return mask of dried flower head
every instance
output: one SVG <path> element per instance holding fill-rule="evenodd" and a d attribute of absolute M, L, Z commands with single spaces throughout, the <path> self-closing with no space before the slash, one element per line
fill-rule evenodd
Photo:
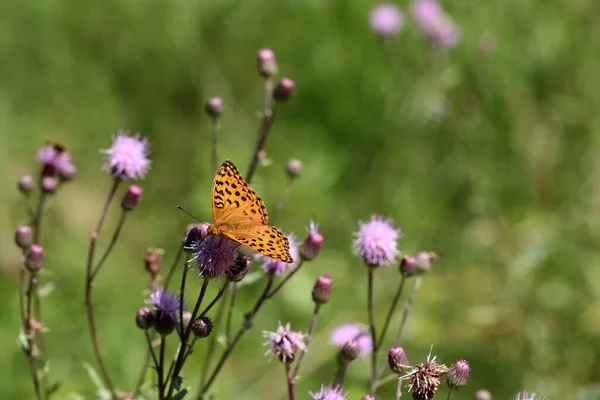
<path fill-rule="evenodd" d="M 149 248 L 145 251 L 143 259 L 146 271 L 154 278 L 160 272 L 162 263 L 162 257 L 165 253 L 164 249 Z"/>
<path fill-rule="evenodd" d="M 326 386 L 322 385 L 319 392 L 309 392 L 310 396 L 315 400 L 344 400 L 347 398 L 347 394 L 343 394 L 341 386 L 331 384 Z"/>
<path fill-rule="evenodd" d="M 283 363 L 290 362 L 294 360 L 298 350 L 306 352 L 305 335 L 300 332 L 295 332 L 290 330 L 290 325 L 288 322 L 284 327 L 279 321 L 279 326 L 276 332 L 263 331 L 263 335 L 268 339 L 263 345 L 269 345 L 270 347 L 266 354 L 276 354 Z"/>
<path fill-rule="evenodd" d="M 402 236 L 401 230 L 393 227 L 393 221 L 389 218 L 372 215 L 370 221 L 366 222 L 359 221 L 359 231 L 355 233 L 356 238 L 353 244 L 355 254 L 361 256 L 366 264 L 373 267 L 378 266 L 388 265 L 394 262 L 399 253 L 396 240 Z"/>
<path fill-rule="evenodd" d="M 389 3 L 382 3 L 373 8 L 369 15 L 369 25 L 374 32 L 382 36 L 392 36 L 399 32 L 403 25 L 404 19 L 400 9 L 395 4 Z"/>
<path fill-rule="evenodd" d="M 309 233 L 299 248 L 299 252 L 302 259 L 306 261 L 309 261 L 315 258 L 318 254 L 325 238 L 323 236 L 318 230 L 319 225 L 311 221 L 309 227 Z"/>
<path fill-rule="evenodd" d="M 545 397 L 537 396 L 535 392 L 530 394 L 529 395 L 527 391 L 523 391 L 525 392 L 518 393 L 515 399 L 516 400 L 544 400 L 547 398 Z"/>
<path fill-rule="evenodd" d="M 348 323 L 337 327 L 332 332 L 329 343 L 338 346 L 342 346 L 350 340 L 355 340 L 360 348 L 360 354 L 363 355 L 370 353 L 372 350 L 373 346 L 371 337 L 367 330 L 358 324 Z"/>
<path fill-rule="evenodd" d="M 401 378 L 408 378 L 408 386 L 409 390 L 412 394 L 414 399 L 421 400 L 427 400 L 432 399 L 438 389 L 441 382 L 441 377 L 449 370 L 445 365 L 437 363 L 434 356 L 431 360 L 430 358 L 431 352 L 425 364 L 421 364 L 413 367 L 411 371 Z"/>
<path fill-rule="evenodd" d="M 195 241 L 190 247 L 194 253 L 190 263 L 195 263 L 198 268 L 199 275 L 209 279 L 220 277 L 225 275 L 229 267 L 235 264 L 234 251 L 239 245 L 235 242 L 225 237 L 209 235 Z"/>
<path fill-rule="evenodd" d="M 450 368 L 447 373 L 446 377 L 446 381 L 450 389 L 458 390 L 462 388 L 466 385 L 470 372 L 470 368 L 469 364 L 466 360 L 462 359 L 454 363 Z"/>
<path fill-rule="evenodd" d="M 164 287 L 157 287 L 152 293 L 150 299 L 145 301 L 146 304 L 152 305 L 155 312 L 155 316 L 154 325 L 157 332 L 162 335 L 166 335 L 172 332 L 175 327 L 177 319 L 177 313 L 180 307 L 180 296 L 175 293 L 167 291 Z"/>
<path fill-rule="evenodd" d="M 289 251 L 291 256 L 294 261 L 293 263 L 287 263 L 259 254 L 256 255 L 256 259 L 263 262 L 262 268 L 264 272 L 278 276 L 284 274 L 287 270 L 292 269 L 296 266 L 299 259 L 300 259 L 299 254 L 298 246 L 296 242 L 296 238 L 294 234 L 290 233 L 287 237 L 288 237 L 290 247 Z"/>
<path fill-rule="evenodd" d="M 129 136 L 128 132 L 120 131 L 115 135 L 113 135 L 113 142 L 111 148 L 99 151 L 106 155 L 106 162 L 102 170 L 110 171 L 114 178 L 123 180 L 130 179 L 142 179 L 150 168 L 151 162 L 147 157 L 149 153 L 149 143 L 147 138 L 140 138 L 139 132 L 133 136 Z"/>

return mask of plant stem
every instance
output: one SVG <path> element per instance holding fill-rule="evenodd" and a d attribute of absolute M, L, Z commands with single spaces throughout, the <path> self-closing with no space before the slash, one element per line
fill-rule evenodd
<path fill-rule="evenodd" d="M 236 299 L 237 289 L 237 283 L 233 281 L 232 290 L 232 294 L 228 310 L 226 324 L 226 331 L 225 333 L 227 346 L 231 343 L 231 331 L 232 325 L 233 311 Z"/>
<path fill-rule="evenodd" d="M 127 215 L 127 211 L 123 210 L 119 218 L 117 226 L 109 244 L 97 265 L 93 268 L 91 276 L 92 280 L 93 280 L 101 268 L 108 257 L 117 241 L 122 228 L 124 224 L 126 215 Z"/>
<path fill-rule="evenodd" d="M 397 387 L 396 391 L 396 395 L 395 399 L 398 400 L 401 398 L 402 394 L 402 385 L 403 379 L 400 377 L 398 377 Z"/>
<path fill-rule="evenodd" d="M 312 317 L 311 322 L 307 336 L 306 344 L 307 349 L 312 338 L 316 325 L 318 315 L 320 308 L 320 304 L 316 303 L 314 311 Z M 296 364 L 291 378 L 295 380 L 299 371 L 301 364 L 306 352 L 301 352 L 301 353 Z"/>
<path fill-rule="evenodd" d="M 416 294 L 420 286 L 422 279 L 422 275 L 417 275 L 415 279 L 411 293 L 406 303 L 402 319 L 395 337 L 394 344 L 398 345 L 402 334 L 405 327 L 408 316 L 412 308 Z"/>
<path fill-rule="evenodd" d="M 139 394 L 140 394 L 141 388 L 145 380 L 147 371 L 149 365 L 150 359 L 152 355 L 151 350 L 147 350 L 146 353 L 144 361 L 140 372 L 140 376 L 138 380 L 133 394 L 133 398 L 138 398 Z M 149 346 L 151 346 L 150 342 Z M 151 338 L 150 341 L 151 342 Z"/>
<path fill-rule="evenodd" d="M 168 289 L 171 280 L 174 273 L 176 269 L 176 267 L 179 263 L 184 250 L 182 245 L 180 245 L 177 253 L 173 262 L 170 267 L 164 282 L 164 289 Z"/>
<path fill-rule="evenodd" d="M 33 383 L 37 399 L 40 400 L 44 399 L 39 379 L 35 356 L 35 329 L 32 329 L 32 299 L 36 290 L 37 280 L 37 276 L 33 273 L 31 273 L 29 279 L 29 283 L 27 291 L 25 295 L 27 299 L 26 304 L 26 308 L 24 322 L 24 332 L 27 342 L 26 354 L 29 361 Z"/>
<path fill-rule="evenodd" d="M 270 216 L 270 223 L 274 225 L 284 206 L 292 192 L 293 186 L 295 179 L 289 178 L 286 186 L 276 206 L 274 212 Z"/>
<path fill-rule="evenodd" d="M 453 396 L 454 391 L 453 389 L 449 389 L 447 397 L 447 400 L 451 400 Z"/>
<path fill-rule="evenodd" d="M 204 385 L 209 368 L 216 349 L 218 335 L 214 333 L 210 337 L 210 341 L 206 353 L 206 358 L 203 364 L 201 377 L 200 382 L 201 387 Z M 219 309 L 215 314 L 216 316 L 213 322 L 213 333 L 217 330 L 222 322 L 223 312 L 227 304 L 226 299 L 227 291 L 225 295 L 219 305 Z M 232 286 L 235 288 L 235 281 Z"/>
<path fill-rule="evenodd" d="M 206 315 L 207 313 L 217 302 L 226 292 L 231 282 L 230 280 L 226 280 L 225 282 L 211 303 L 204 309 L 200 315 L 200 317 Z"/>
<path fill-rule="evenodd" d="M 286 379 L 287 383 L 288 395 L 288 399 L 290 400 L 294 400 L 294 377 L 290 375 L 290 366 L 288 363 L 284 363 L 285 367 Z"/>
<path fill-rule="evenodd" d="M 40 243 L 41 231 L 42 221 L 44 208 L 44 204 L 46 199 L 46 195 L 44 192 L 40 192 L 39 200 L 37 206 L 35 216 L 33 222 L 34 239 L 34 243 L 38 244 Z"/>
<path fill-rule="evenodd" d="M 267 77 L 265 80 L 265 92 L 262 117 L 259 127 L 258 135 L 258 139 L 248 172 L 246 175 L 246 182 L 250 184 L 258 163 L 258 157 L 260 152 L 264 147 L 271 126 L 274 120 L 276 112 L 276 108 L 271 109 L 274 85 L 271 77 Z"/>
<path fill-rule="evenodd" d="M 338 362 L 338 368 L 335 379 L 334 378 L 333 386 L 342 386 L 347 368 L 349 363 L 345 362 Z"/>
<path fill-rule="evenodd" d="M 99 347 L 92 297 L 92 290 L 94 278 L 92 274 L 92 270 L 94 261 L 94 255 L 97 242 L 102 226 L 107 214 L 109 206 L 116 192 L 118 186 L 121 181 L 115 178 L 95 231 L 91 235 L 90 245 L 86 269 L 86 276 L 85 299 L 88 318 L 88 322 L 92 344 L 96 359 L 99 365 L 104 382 L 107 386 L 112 398 L 116 400 L 117 396 L 115 387 L 110 377 Z"/>
<path fill-rule="evenodd" d="M 258 299 L 252 311 L 245 315 L 245 319 L 231 343 L 227 346 L 205 385 L 202 388 L 198 396 L 198 399 L 202 399 L 214 381 L 227 359 L 245 331 L 251 327 L 252 321 L 258 311 L 267 299 L 267 295 L 272 287 L 273 281 L 273 274 L 268 274 L 268 281 L 261 295 Z"/>
<path fill-rule="evenodd" d="M 404 285 L 406 279 L 403 274 L 400 283 L 395 295 L 391 306 L 389 310 L 378 341 L 378 348 L 381 348 L 382 345 L 393 314 L 394 314 L 396 308 L 400 297 L 402 293 Z"/>
<path fill-rule="evenodd" d="M 292 277 L 300 268 L 303 264 L 304 261 L 301 259 L 296 267 L 267 295 L 267 299 L 269 299 L 273 297 Z"/>
<path fill-rule="evenodd" d="M 165 357 L 166 337 L 163 335 L 161 335 L 160 350 L 159 362 L 157 371 L 158 377 L 159 400 L 164 399 L 165 385 L 164 377 Z"/>
<path fill-rule="evenodd" d="M 212 151 L 211 156 L 213 172 L 217 170 L 218 164 L 218 141 L 220 130 L 220 117 L 212 117 Z"/>
<path fill-rule="evenodd" d="M 378 347 L 376 339 L 375 321 L 374 312 L 373 300 L 374 292 L 374 283 L 373 285 L 375 267 L 368 266 L 368 314 L 370 329 L 371 337 L 373 345 L 371 356 L 371 377 L 369 387 L 369 394 L 374 395 L 375 388 L 374 387 L 376 379 L 376 375 L 377 357 Z"/>

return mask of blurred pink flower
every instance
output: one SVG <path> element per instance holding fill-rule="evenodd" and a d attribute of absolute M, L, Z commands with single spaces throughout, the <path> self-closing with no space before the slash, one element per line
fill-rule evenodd
<path fill-rule="evenodd" d="M 338 346 L 342 346 L 350 340 L 355 340 L 359 347 L 359 351 L 361 355 L 364 355 L 371 352 L 373 347 L 372 340 L 367 330 L 359 325 L 354 323 L 347 323 L 339 326 L 332 331 L 329 343 Z"/>
<path fill-rule="evenodd" d="M 147 157 L 149 153 L 149 143 L 147 138 L 140 138 L 139 132 L 132 136 L 128 136 L 128 132 L 120 131 L 113 137 L 112 146 L 108 149 L 99 151 L 106 155 L 106 162 L 102 170 L 110 171 L 116 179 L 142 179 L 150 168 L 151 162 Z"/>
<path fill-rule="evenodd" d="M 403 25 L 404 19 L 400 9 L 395 4 L 389 3 L 381 3 L 372 9 L 369 15 L 369 25 L 374 32 L 382 36 L 392 36 L 399 32 Z"/>

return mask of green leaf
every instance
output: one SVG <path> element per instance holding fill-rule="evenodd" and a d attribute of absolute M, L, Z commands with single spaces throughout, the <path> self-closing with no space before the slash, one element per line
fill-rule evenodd
<path fill-rule="evenodd" d="M 56 288 L 56 284 L 54 282 L 50 282 L 38 288 L 38 295 L 41 299 L 46 297 L 50 295 Z"/>
<path fill-rule="evenodd" d="M 177 376 L 173 378 L 173 382 L 174 388 L 178 391 L 180 390 L 181 386 L 183 380 L 181 376 Z"/>
<path fill-rule="evenodd" d="M 183 397 L 187 394 L 188 390 L 187 388 L 185 389 L 184 389 L 175 394 L 172 399 L 174 400 L 178 400 L 183 399 Z"/>
<path fill-rule="evenodd" d="M 83 362 L 83 366 L 87 373 L 90 378 L 98 390 L 102 389 L 106 389 L 101 379 L 98 374 L 94 369 L 89 363 Z"/>

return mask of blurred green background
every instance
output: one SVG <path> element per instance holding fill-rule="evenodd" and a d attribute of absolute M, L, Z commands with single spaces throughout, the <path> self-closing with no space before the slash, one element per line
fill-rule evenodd
<path fill-rule="evenodd" d="M 297 83 L 293 99 L 280 108 L 266 149 L 273 164 L 259 169 L 253 184 L 272 211 L 286 184 L 284 165 L 290 156 L 302 159 L 306 167 L 278 222 L 285 232 L 296 232 L 301 239 L 311 218 L 318 222 L 326 239 L 322 252 L 259 315 L 214 386 L 221 399 L 284 398 L 285 388 L 283 366 L 263 356 L 261 329 L 276 330 L 278 320 L 306 332 L 313 307 L 309 292 L 318 274 L 331 274 L 334 284 L 333 300 L 323 308 L 297 390 L 299 399 L 333 379 L 336 349 L 327 344 L 330 329 L 347 321 L 366 322 L 366 268 L 351 252 L 352 234 L 373 213 L 392 217 L 405 233 L 398 246 L 403 252 L 434 251 L 440 256 L 418 294 L 402 343 L 412 363 L 423 362 L 432 344 L 435 356 L 448 365 L 461 357 L 471 361 L 472 371 L 468 386 L 453 398 L 470 399 L 477 388 L 488 388 L 496 399 L 512 398 L 523 389 L 554 398 L 600 399 L 600 156 L 600 5 L 592 0 L 536 0 L 450 1 L 443 3 L 463 34 L 459 46 L 442 52 L 418 31 L 408 12 L 403 32 L 384 41 L 368 28 L 368 13 L 375 3 L 354 0 L 206 1 L 183 0 L 29 1 L 4 0 L 0 5 L 0 166 L 5 171 L 1 180 L 0 285 L 4 307 L 0 317 L 0 392 L 3 398 L 33 398 L 28 363 L 18 347 L 18 270 L 22 257 L 12 241 L 15 226 L 28 220 L 15 184 L 21 174 L 39 172 L 34 153 L 46 140 L 65 142 L 79 170 L 77 179 L 60 190 L 50 202 L 42 234 L 46 253 L 47 279 L 58 287 L 43 303 L 52 378 L 63 383 L 56 398 L 65 398 L 74 391 L 93 398 L 93 386 L 82 365 L 95 364 L 89 340 L 83 299 L 85 259 L 89 238 L 111 184 L 98 149 L 110 147 L 110 134 L 122 128 L 142 133 L 151 140 L 153 167 L 143 182 L 144 201 L 130 216 L 113 255 L 99 277 L 95 289 L 100 341 L 116 384 L 123 390 L 133 390 L 145 349 L 143 335 L 132 323 L 148 280 L 141 257 L 148 246 L 165 248 L 165 265 L 171 263 L 185 225 L 194 221 L 174 208 L 180 203 L 201 219 L 210 219 L 210 123 L 202 107 L 208 96 L 222 95 L 227 109 L 222 121 L 221 159 L 231 158 L 245 174 L 255 140 L 264 84 L 255 67 L 256 49 L 270 46 L 276 53 L 281 73 Z M 382 320 L 399 278 L 396 267 L 378 270 L 376 299 L 378 319 Z M 350 368 L 344 387 L 357 400 L 366 392 L 367 361 L 358 359 Z M 259 281 L 240 292 L 238 315 L 246 311 L 263 286 Z M 202 358 L 200 347 L 185 370 L 186 382 L 196 389 Z M 103 249 L 118 216 L 115 205 L 100 243 Z M 393 398 L 394 383 L 382 388 L 379 398 Z M 409 2 L 397 3 L 407 11 Z"/>

